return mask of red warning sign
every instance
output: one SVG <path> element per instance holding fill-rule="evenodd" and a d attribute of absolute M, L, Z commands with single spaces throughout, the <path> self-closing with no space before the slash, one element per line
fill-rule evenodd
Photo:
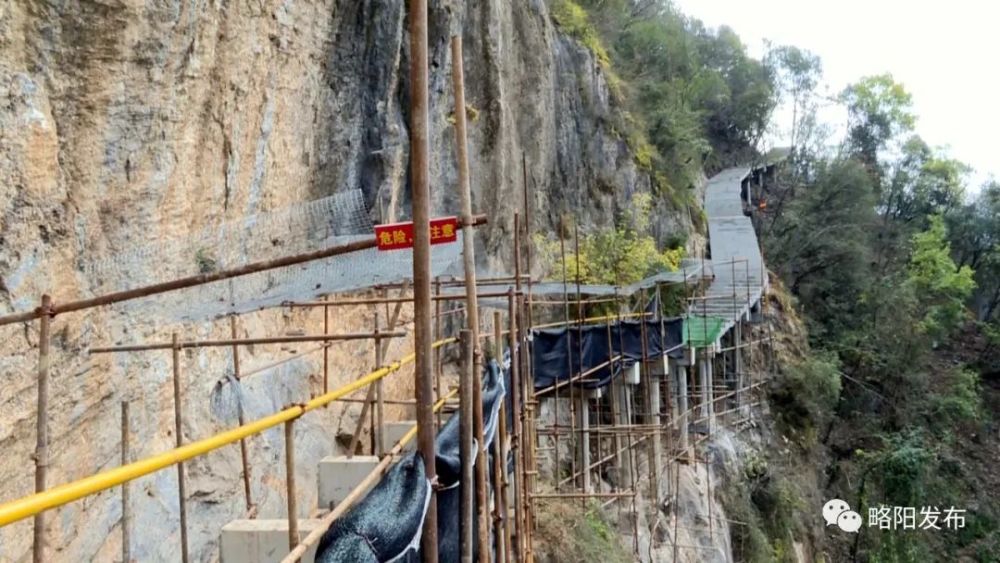
<path fill-rule="evenodd" d="M 396 223 L 375 226 L 375 233 L 377 240 L 377 248 L 381 251 L 395 250 L 413 247 L 414 226 L 412 222 Z M 458 221 L 456 216 L 438 218 L 430 220 L 430 245 L 454 242 L 457 241 Z"/>

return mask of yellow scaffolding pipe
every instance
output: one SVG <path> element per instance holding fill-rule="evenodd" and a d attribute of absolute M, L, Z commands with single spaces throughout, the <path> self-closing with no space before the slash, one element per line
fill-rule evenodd
<path fill-rule="evenodd" d="M 383 378 L 415 360 L 415 353 L 411 353 L 400 360 L 373 372 L 340 388 L 315 398 L 303 404 L 293 406 L 274 414 L 221 433 L 145 459 L 12 501 L 0 505 L 0 527 L 31 517 L 48 509 L 55 508 L 117 486 L 220 448 L 284 423 L 325 405 Z M 449 338 L 433 343 L 435 348 L 456 342 L 458 338 Z"/>

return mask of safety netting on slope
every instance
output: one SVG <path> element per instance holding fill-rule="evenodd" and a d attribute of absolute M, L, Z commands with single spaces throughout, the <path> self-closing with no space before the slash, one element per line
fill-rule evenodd
<path fill-rule="evenodd" d="M 331 525 L 321 538 L 315 560 L 319 563 L 350 562 L 368 562 L 377 563 L 420 561 L 420 543 L 431 487 L 424 471 L 423 459 L 418 451 L 405 456 L 357 503 Z M 439 561 L 460 561 L 461 532 L 463 525 L 472 525 L 474 560 L 482 547 L 477 542 L 476 517 L 469 523 L 462 522 L 460 511 L 461 492 L 461 450 L 459 413 L 454 413 L 439 431 L 435 440 L 435 463 L 438 485 L 436 500 Z M 509 383 L 509 352 L 503 367 L 493 360 L 485 367 L 483 377 L 484 440 L 488 454 L 487 463 L 492 464 L 492 445 L 497 436 L 500 407 L 507 398 L 506 390 Z M 486 548 L 491 550 L 496 543 L 492 541 Z M 487 471 L 489 481 L 494 472 Z M 507 413 L 513 412 L 508 404 Z M 491 491 L 495 483 L 489 482 Z"/>
<path fill-rule="evenodd" d="M 323 249 L 372 237 L 374 231 L 360 190 L 349 190 L 327 197 L 205 228 L 186 238 L 158 241 L 96 260 L 83 267 L 95 295 L 155 284 L 194 275 L 232 269 L 251 264 Z M 412 249 L 381 252 L 373 248 L 252 274 L 120 303 L 112 308 L 136 321 L 171 322 L 207 320 L 228 314 L 249 312 L 291 301 L 306 300 L 322 295 L 399 282 L 412 276 Z M 431 275 L 457 272 L 461 249 L 461 231 L 457 243 L 432 246 Z"/>

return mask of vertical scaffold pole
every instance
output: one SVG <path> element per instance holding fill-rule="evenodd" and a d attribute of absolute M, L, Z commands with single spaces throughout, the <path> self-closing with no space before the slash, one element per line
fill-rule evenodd
<path fill-rule="evenodd" d="M 130 528 L 131 524 L 130 507 L 129 482 L 124 482 L 121 487 L 122 515 L 122 559 L 123 563 L 129 563 L 131 560 L 131 551 Z M 124 466 L 128 464 L 130 460 L 129 436 L 130 432 L 129 425 L 129 405 L 128 401 L 121 401 L 121 465 Z"/>
<path fill-rule="evenodd" d="M 50 296 L 46 294 L 41 297 L 41 309 L 39 319 L 39 350 L 37 396 L 35 469 L 35 492 L 39 493 L 46 489 L 46 477 L 48 462 L 48 401 L 50 333 L 51 313 L 52 305 Z M 40 512 L 34 516 L 33 527 L 33 563 L 42 563 L 46 561 L 45 523 L 44 512 Z"/>
<path fill-rule="evenodd" d="M 409 0 L 410 77 L 410 174 L 412 194 L 412 213 L 414 228 L 413 266 L 415 355 L 414 383 L 418 432 L 418 449 L 422 454 L 427 478 L 433 483 L 436 478 L 435 453 L 434 445 L 436 430 L 433 423 L 433 385 L 432 362 L 433 358 L 430 286 L 430 221 L 428 79 L 428 55 L 427 0 Z M 421 544 L 424 563 L 438 563 L 438 551 L 436 494 L 433 490 L 424 522 Z"/>
<path fill-rule="evenodd" d="M 173 332 L 172 337 L 173 390 L 174 395 L 175 445 L 180 448 L 183 444 L 183 414 L 181 387 L 180 347 L 178 335 Z M 186 509 L 186 489 L 184 463 L 177 463 L 178 475 L 178 490 L 179 512 L 181 532 L 181 551 L 183 563 L 187 563 L 189 560 Z"/>
<path fill-rule="evenodd" d="M 251 485 L 251 476 L 249 464 L 248 447 L 245 437 L 240 442 L 240 449 L 245 502 L 247 513 L 253 515 L 253 509 Z M 242 397 L 241 369 L 238 345 L 232 344 L 232 356 L 234 375 L 238 392 L 237 399 L 237 412 L 238 422 L 241 427 L 246 423 Z M 238 335 L 236 315 L 231 315 L 230 319 L 231 339 L 236 340 Z M 326 356 L 328 343 L 324 343 L 324 388 L 325 390 Z M 329 309 L 324 306 L 324 310 Z"/>
<path fill-rule="evenodd" d="M 486 447 L 484 435 L 482 396 L 481 355 L 479 340 L 479 321 L 476 280 L 474 244 L 472 225 L 472 201 L 467 146 L 462 37 L 457 35 L 451 38 L 452 71 L 455 106 L 455 126 L 460 197 L 465 228 L 463 232 L 463 261 L 466 292 L 466 325 L 471 334 L 473 351 L 471 368 L 473 372 L 471 384 L 475 435 L 477 441 L 476 458 L 476 488 L 478 509 L 479 562 L 488 563 L 489 511 L 487 499 Z M 466 388 L 462 390 L 463 396 L 470 388 Z"/>
<path fill-rule="evenodd" d="M 299 541 L 296 486 L 295 475 L 294 430 L 294 419 L 284 422 L 284 435 L 286 470 L 286 491 L 288 526 L 288 547 L 290 551 L 296 547 Z"/>

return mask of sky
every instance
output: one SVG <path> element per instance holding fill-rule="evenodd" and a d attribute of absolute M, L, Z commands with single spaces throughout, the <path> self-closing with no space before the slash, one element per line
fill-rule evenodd
<path fill-rule="evenodd" d="M 822 59 L 824 82 L 830 93 L 836 93 L 863 76 L 888 72 L 911 93 L 917 118 L 916 131 L 930 146 L 944 149 L 948 155 L 974 167 L 968 180 L 973 192 L 990 176 L 1000 179 L 1000 34 L 1000 3 L 993 0 L 908 1 L 890 0 L 672 0 L 683 13 L 701 20 L 708 26 L 728 25 L 738 33 L 752 55 L 759 57 L 764 51 L 764 38 L 776 44 L 788 44 L 810 50 Z M 842 131 L 847 115 L 842 109 L 828 108 L 820 116 Z M 782 129 L 790 128 L 791 115 L 779 110 L 774 117 L 779 129 L 774 144 L 781 145 Z"/>

